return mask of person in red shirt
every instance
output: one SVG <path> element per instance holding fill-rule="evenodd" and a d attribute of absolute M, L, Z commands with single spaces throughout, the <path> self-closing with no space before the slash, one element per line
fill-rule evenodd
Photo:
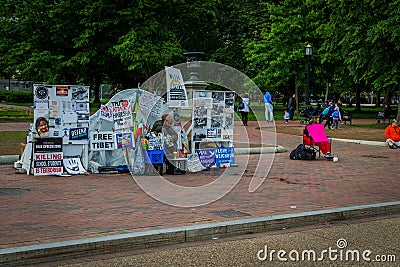
<path fill-rule="evenodd" d="M 390 148 L 394 149 L 400 147 L 400 129 L 398 126 L 399 124 L 397 120 L 395 119 L 394 119 L 391 124 L 385 130 L 385 135 L 387 139 L 386 142 Z"/>

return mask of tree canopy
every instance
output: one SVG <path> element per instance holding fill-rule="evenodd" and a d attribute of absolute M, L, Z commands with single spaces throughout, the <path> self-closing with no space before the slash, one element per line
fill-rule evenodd
<path fill-rule="evenodd" d="M 269 90 L 274 93 L 288 95 L 295 91 L 299 92 L 300 97 L 304 97 L 307 71 L 307 59 L 304 48 L 308 43 L 314 48 L 311 58 L 311 93 L 313 97 L 351 97 L 354 93 L 359 101 L 360 91 L 372 91 L 378 95 L 384 94 L 388 103 L 392 94 L 399 91 L 400 2 L 395 0 L 381 1 L 372 0 L 356 1 L 318 0 L 254 1 L 224 0 L 212 1 L 162 0 L 158 1 L 142 0 L 129 1 L 93 0 L 0 0 L 1 7 L 0 14 L 0 64 L 3 78 L 11 76 L 17 79 L 62 84 L 87 84 L 98 90 L 100 83 L 120 85 L 124 88 L 134 87 L 167 66 L 185 62 L 183 52 L 192 51 L 206 52 L 206 59 L 229 65 L 247 74 L 264 91 Z"/>

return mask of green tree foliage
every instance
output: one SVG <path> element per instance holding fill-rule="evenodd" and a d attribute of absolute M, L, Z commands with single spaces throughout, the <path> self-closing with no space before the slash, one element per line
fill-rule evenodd
<path fill-rule="evenodd" d="M 188 51 L 204 51 L 209 59 L 231 66 L 247 74 L 258 84 L 261 89 L 288 95 L 297 90 L 302 101 L 306 85 L 307 64 L 305 45 L 312 44 L 314 52 L 311 59 L 311 93 L 315 96 L 339 94 L 346 92 L 353 93 L 359 98 L 360 92 L 365 90 L 384 93 L 387 101 L 392 93 L 399 90 L 400 2 L 396 0 L 380 1 L 373 0 L 353 1 L 321 0 L 287 0 L 281 1 L 263 0 L 259 1 L 223 0 L 212 1 L 162 0 L 158 1 L 142 0 L 127 1 L 123 0 L 33 0 L 29 1 L 13 0 L 0 0 L 0 64 L 2 76 L 31 81 L 64 84 L 83 83 L 98 89 L 101 83 L 117 84 L 124 88 L 134 87 L 167 66 L 182 63 L 185 59 L 182 53 Z"/>
<path fill-rule="evenodd" d="M 151 1 L 147 0 L 128 1 L 94 0 L 80 1 L 68 0 L 58 1 L 36 0 L 29 1 L 1 0 L 0 22 L 1 26 L 0 35 L 3 37 L 0 44 L 0 65 L 5 73 L 10 73 L 14 78 L 53 83 L 81 83 L 90 85 L 98 90 L 100 83 L 120 84 L 124 88 L 135 86 L 166 66 L 183 62 L 182 52 L 204 48 L 209 52 L 216 50 L 215 19 L 216 2 L 209 0 L 196 3 L 180 0 Z"/>
<path fill-rule="evenodd" d="M 312 67 L 312 93 L 319 95 L 323 94 L 324 88 L 331 86 L 331 93 L 339 93 L 355 90 L 357 97 L 364 90 L 383 90 L 390 88 L 389 92 L 398 88 L 399 80 L 399 18 L 400 12 L 399 1 L 392 1 L 378 2 L 374 0 L 366 0 L 361 2 L 326 0 L 308 1 L 287 0 L 274 4 L 270 4 L 268 11 L 264 15 L 266 23 L 260 35 L 261 40 L 253 40 L 248 43 L 245 52 L 250 70 L 255 73 L 254 79 L 262 88 L 270 90 L 281 90 L 287 86 L 292 93 L 297 86 L 304 93 L 305 87 L 306 64 L 304 53 L 304 47 L 308 42 L 313 46 Z"/>

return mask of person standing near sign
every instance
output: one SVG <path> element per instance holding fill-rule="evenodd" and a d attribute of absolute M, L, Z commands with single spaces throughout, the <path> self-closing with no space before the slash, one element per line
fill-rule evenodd
<path fill-rule="evenodd" d="M 242 122 L 244 126 L 249 126 L 247 125 L 248 121 L 248 117 L 250 101 L 249 97 L 247 93 L 245 93 L 241 99 L 238 107 L 238 111 L 242 114 L 241 115 Z M 242 103 L 244 104 L 241 104 Z"/>
<path fill-rule="evenodd" d="M 39 136 L 43 137 L 48 136 L 49 130 L 49 125 L 48 120 L 44 117 L 38 117 L 35 124 L 36 130 Z"/>

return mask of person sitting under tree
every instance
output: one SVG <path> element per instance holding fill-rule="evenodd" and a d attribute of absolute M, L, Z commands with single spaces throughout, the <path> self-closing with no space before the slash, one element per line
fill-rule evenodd
<path fill-rule="evenodd" d="M 385 129 L 385 135 L 387 139 L 386 142 L 390 148 L 395 149 L 400 147 L 400 128 L 397 126 L 399 125 L 398 120 L 394 119 L 393 119 L 392 123 Z"/>

